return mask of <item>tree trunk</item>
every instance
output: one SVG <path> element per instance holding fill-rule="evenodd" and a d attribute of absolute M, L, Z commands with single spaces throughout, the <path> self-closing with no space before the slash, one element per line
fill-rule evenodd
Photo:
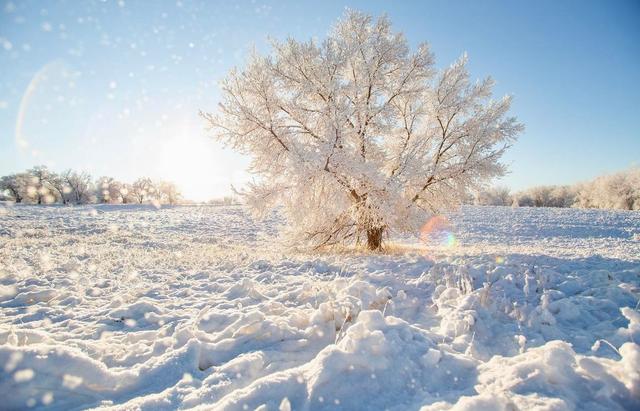
<path fill-rule="evenodd" d="M 382 248 L 382 240 L 384 232 L 384 227 L 378 227 L 372 228 L 367 230 L 367 246 L 369 250 L 376 251 L 380 251 Z"/>

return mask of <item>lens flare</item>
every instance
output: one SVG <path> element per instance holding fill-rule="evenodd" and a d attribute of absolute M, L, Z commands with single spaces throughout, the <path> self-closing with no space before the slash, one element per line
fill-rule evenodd
<path fill-rule="evenodd" d="M 20 100 L 19 108 L 16 120 L 15 133 L 15 141 L 18 148 L 25 149 L 29 147 L 30 143 L 24 132 L 25 121 L 30 104 L 39 86 L 48 79 L 51 74 L 64 70 L 65 66 L 62 60 L 55 60 L 46 64 L 33 76 Z"/>
<path fill-rule="evenodd" d="M 420 230 L 420 242 L 428 246 L 443 248 L 455 248 L 458 244 L 458 240 L 453 232 L 452 227 L 449 221 L 445 216 L 438 215 L 436 216 L 430 217 Z"/>

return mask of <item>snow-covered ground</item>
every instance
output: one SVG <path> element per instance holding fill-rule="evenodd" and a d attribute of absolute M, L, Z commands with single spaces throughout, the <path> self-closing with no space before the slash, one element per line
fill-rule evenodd
<path fill-rule="evenodd" d="M 640 213 L 566 209 L 463 208 L 463 212 L 426 222 L 420 241 L 408 239 L 391 244 L 389 255 L 369 255 L 352 252 L 309 254 L 285 249 L 275 238 L 277 219 L 254 223 L 240 207 L 181 207 L 157 209 L 145 206 L 37 207 L 0 207 L 0 408 L 4 410 L 39 408 L 63 410 L 91 408 L 130 409 L 325 410 L 475 410 L 550 409 L 603 410 L 640 409 L 640 232 Z"/>

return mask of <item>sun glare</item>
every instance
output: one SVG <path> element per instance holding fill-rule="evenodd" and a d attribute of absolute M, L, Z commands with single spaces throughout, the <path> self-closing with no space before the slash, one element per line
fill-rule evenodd
<path fill-rule="evenodd" d="M 164 134 L 165 138 L 161 144 L 156 167 L 156 173 L 158 177 L 176 183 L 186 199 L 197 201 L 204 201 L 225 196 L 231 194 L 231 184 L 239 184 L 245 177 L 240 174 L 229 176 L 229 171 L 234 162 L 243 161 L 236 154 L 224 149 L 221 145 L 206 137 L 201 128 L 187 121 L 182 121 L 166 128 Z"/>

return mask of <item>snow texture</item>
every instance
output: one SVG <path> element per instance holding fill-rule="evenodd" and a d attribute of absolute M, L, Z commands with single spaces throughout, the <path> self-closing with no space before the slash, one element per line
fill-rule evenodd
<path fill-rule="evenodd" d="M 390 254 L 330 253 L 312 255 L 283 249 L 276 239 L 278 218 L 255 223 L 241 207 L 167 207 L 106 205 L 73 207 L 17 206 L 0 208 L 0 408 L 7 410 L 36 409 L 70 410 L 92 408 L 106 409 L 335 410 L 514 410 L 640 410 L 640 315 L 637 309 L 640 286 L 640 213 L 543 208 L 465 207 L 432 232 L 427 223 L 420 239 L 396 239 Z"/>

